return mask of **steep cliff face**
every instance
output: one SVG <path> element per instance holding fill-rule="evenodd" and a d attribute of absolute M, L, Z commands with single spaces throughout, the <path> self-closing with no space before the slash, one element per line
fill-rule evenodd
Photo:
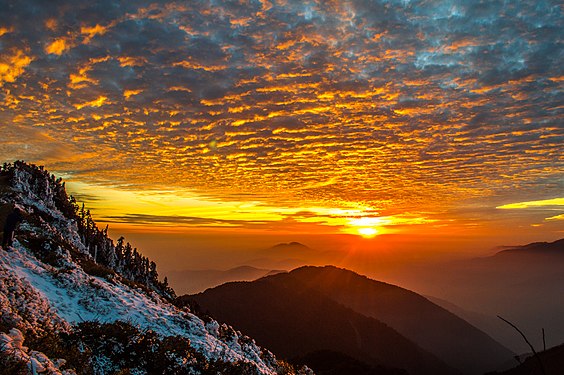
<path fill-rule="evenodd" d="M 3 218 L 15 207 L 20 209 L 23 217 L 16 231 L 13 246 L 0 250 L 0 363 L 4 367 L 31 373 L 78 374 L 106 374 L 125 370 L 139 375 L 156 372 L 198 374 L 224 372 L 258 374 L 292 373 L 293 369 L 277 360 L 271 352 L 256 345 L 254 340 L 228 326 L 209 319 L 203 320 L 186 309 L 179 309 L 168 301 L 175 293 L 157 278 L 156 266 L 137 252 L 132 252 L 120 241 L 115 245 L 106 232 L 98 229 L 88 214 L 66 195 L 63 184 L 41 168 L 19 162 L 14 165 L 5 165 L 0 176 L 0 202 Z"/>

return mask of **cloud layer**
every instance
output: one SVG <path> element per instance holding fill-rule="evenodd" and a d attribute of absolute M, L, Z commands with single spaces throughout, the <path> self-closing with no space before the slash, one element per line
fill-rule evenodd
<path fill-rule="evenodd" d="M 0 120 L 8 138 L 0 146 L 0 157 L 49 161 L 53 168 L 96 182 L 108 181 L 128 188 L 185 188 L 215 197 L 263 199 L 271 204 L 299 205 L 305 202 L 338 206 L 361 204 L 387 214 L 430 211 L 459 204 L 464 200 L 493 200 L 492 207 L 505 203 L 558 197 L 564 190 L 564 149 L 562 9 L 559 1 L 335 1 L 256 0 L 252 1 L 39 1 L 0 1 Z M 47 138 L 55 142 L 52 147 L 39 147 Z"/>

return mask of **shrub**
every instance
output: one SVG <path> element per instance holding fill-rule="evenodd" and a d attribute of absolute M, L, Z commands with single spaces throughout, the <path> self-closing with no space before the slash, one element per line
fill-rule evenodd
<path fill-rule="evenodd" d="M 0 351 L 0 375 L 28 375 L 28 369 L 27 364 L 23 361 L 15 359 L 7 353 Z"/>

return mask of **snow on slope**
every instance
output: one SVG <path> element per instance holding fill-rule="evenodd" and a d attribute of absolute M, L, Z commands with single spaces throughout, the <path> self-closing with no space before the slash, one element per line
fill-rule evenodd
<path fill-rule="evenodd" d="M 272 363 L 266 363 L 260 358 L 261 350 L 252 341 L 243 345 L 236 340 L 227 343 L 217 338 L 217 322 L 205 324 L 200 318 L 186 311 L 181 311 L 172 305 L 163 301 L 157 295 L 149 296 L 140 290 L 133 289 L 118 281 L 110 282 L 105 279 L 88 275 L 78 266 L 62 271 L 39 260 L 20 244 L 16 243 L 11 252 L 0 251 L 0 273 L 4 284 L 11 282 L 22 290 L 32 291 L 23 306 L 31 315 L 33 321 L 40 322 L 43 317 L 48 315 L 62 327 L 66 322 L 73 323 L 92 320 L 102 322 L 126 321 L 145 329 L 150 329 L 164 336 L 180 335 L 189 339 L 192 347 L 201 352 L 209 359 L 222 359 L 229 362 L 244 361 L 254 362 L 261 371 L 266 374 L 273 373 Z M 2 285 L 2 306 L 9 298 L 5 297 L 4 290 L 10 289 Z M 26 293 L 20 293 L 25 299 Z"/>
<path fill-rule="evenodd" d="M 44 330 L 68 331 L 72 323 L 95 321 L 102 323 L 125 321 L 142 329 L 150 329 L 163 336 L 182 336 L 188 339 L 191 346 L 210 360 L 221 360 L 227 362 L 248 362 L 262 374 L 276 374 L 277 360 L 271 352 L 261 348 L 251 339 L 232 329 L 213 320 L 207 323 L 187 310 L 181 310 L 166 301 L 158 294 L 124 284 L 119 277 L 102 278 L 89 275 L 72 258 L 68 249 L 61 247 L 49 248 L 48 241 L 42 242 L 46 249 L 57 256 L 57 266 L 45 263 L 37 255 L 37 249 L 32 249 L 28 241 L 15 241 L 10 251 L 0 250 L 0 314 L 1 320 L 22 331 L 30 330 L 37 332 Z M 17 238 L 25 236 L 45 239 L 56 238 L 71 246 L 78 253 L 87 254 L 85 245 L 81 241 L 76 224 L 68 219 L 58 210 L 47 192 L 40 197 L 30 193 L 30 176 L 17 171 L 14 185 L 10 193 L 0 196 L 0 203 L 18 203 L 26 212 L 27 220 L 21 223 Z M 221 331 L 230 331 L 232 335 L 221 335 Z"/>

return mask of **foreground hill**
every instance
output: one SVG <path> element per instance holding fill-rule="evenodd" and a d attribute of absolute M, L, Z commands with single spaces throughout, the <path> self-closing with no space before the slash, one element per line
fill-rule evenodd
<path fill-rule="evenodd" d="M 41 168 L 19 162 L 12 165 L 5 165 L 0 174 L 0 201 L 4 214 L 19 206 L 23 219 L 18 228 L 13 246 L 0 250 L 0 368 L 4 373 L 85 374 L 133 373 L 138 374 L 206 374 L 231 373 L 257 374 L 294 373 L 293 369 L 280 362 L 267 350 L 256 345 L 253 339 L 242 335 L 231 327 L 209 319 L 204 321 L 187 309 L 179 309 L 169 302 L 175 293 L 158 279 L 156 265 L 120 239 L 115 245 L 104 231 L 99 230 L 87 212 L 66 195 L 63 184 Z"/>
<path fill-rule="evenodd" d="M 410 374 L 454 374 L 458 372 L 378 320 L 361 314 L 336 302 L 324 294 L 307 286 L 292 274 L 285 273 L 263 278 L 253 282 L 243 282 L 229 283 L 196 295 L 181 297 L 181 301 L 198 304 L 202 310 L 207 310 L 217 319 L 236 326 L 246 333 L 256 338 L 258 342 L 271 348 L 275 353 L 296 362 L 298 358 L 311 357 L 315 352 L 328 351 L 340 353 L 371 366 L 383 366 L 396 373 L 393 368 L 406 370 Z"/>

